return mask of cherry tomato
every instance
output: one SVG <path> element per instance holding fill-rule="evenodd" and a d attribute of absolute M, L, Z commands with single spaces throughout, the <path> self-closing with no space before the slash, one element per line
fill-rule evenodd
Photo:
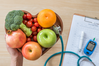
<path fill-rule="evenodd" d="M 31 38 L 26 38 L 27 43 L 28 42 L 31 41 Z"/>
<path fill-rule="evenodd" d="M 33 40 L 36 41 L 37 41 L 37 36 L 35 36 L 37 35 L 33 36 Z"/>
<path fill-rule="evenodd" d="M 34 17 L 34 22 L 38 22 L 36 17 L 35 19 Z"/>
<path fill-rule="evenodd" d="M 32 38 L 34 36 L 32 34 L 28 37 Z"/>
<path fill-rule="evenodd" d="M 44 29 L 43 27 L 42 30 Z"/>
<path fill-rule="evenodd" d="M 38 29 L 34 26 L 33 25 L 31 29 L 32 31 L 33 32 L 34 32 Z"/>
<path fill-rule="evenodd" d="M 38 32 L 42 30 L 41 28 L 38 28 L 37 31 Z"/>
<path fill-rule="evenodd" d="M 28 17 L 26 18 L 30 20 L 32 17 L 33 16 L 29 13 L 28 12 L 26 16 Z"/>
<path fill-rule="evenodd" d="M 29 21 L 34 22 L 34 19 L 30 19 Z"/>
<path fill-rule="evenodd" d="M 25 19 L 27 19 L 27 15 L 25 13 L 23 16 L 23 19 L 27 20 Z"/>
<path fill-rule="evenodd" d="M 31 26 L 32 28 L 32 22 L 30 21 L 29 20 L 26 24 L 26 26 L 30 28 Z"/>
<path fill-rule="evenodd" d="M 37 32 L 36 31 L 31 34 L 36 35 L 37 35 Z"/>
<path fill-rule="evenodd" d="M 39 28 L 43 28 L 40 26 L 39 24 Z"/>
<path fill-rule="evenodd" d="M 23 24 L 26 24 L 28 21 L 27 20 L 23 20 Z"/>
<path fill-rule="evenodd" d="M 34 26 L 39 27 L 39 24 L 38 23 L 34 23 Z"/>

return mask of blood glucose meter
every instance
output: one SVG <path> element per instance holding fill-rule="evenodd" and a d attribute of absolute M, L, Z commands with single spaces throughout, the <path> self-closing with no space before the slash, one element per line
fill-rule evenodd
<path fill-rule="evenodd" d="M 93 41 L 96 39 L 94 38 L 93 40 L 89 40 L 87 44 L 84 49 L 84 53 L 89 56 L 93 53 L 97 45 L 96 41 Z"/>

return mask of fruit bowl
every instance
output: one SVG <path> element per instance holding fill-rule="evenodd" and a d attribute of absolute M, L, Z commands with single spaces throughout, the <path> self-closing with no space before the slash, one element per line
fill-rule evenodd
<path fill-rule="evenodd" d="M 53 25 L 60 26 L 61 29 L 60 34 L 62 34 L 63 28 L 63 23 L 61 19 L 57 13 L 55 13 L 56 15 L 56 23 Z M 42 46 L 42 55 L 47 52 L 50 48 L 43 48 Z M 37 16 L 38 14 L 34 15 L 32 15 L 32 18 L 37 18 Z M 22 10 L 25 14 L 29 13 L 28 11 Z M 57 36 L 57 42 L 59 39 L 59 35 L 55 35 Z M 7 29 L 5 27 L 5 31 L 7 34 Z M 17 49 L 21 52 L 21 48 Z M 49 29 L 52 29 L 53 30 L 51 26 Z M 30 14 L 31 14 L 32 13 L 30 13 Z"/>

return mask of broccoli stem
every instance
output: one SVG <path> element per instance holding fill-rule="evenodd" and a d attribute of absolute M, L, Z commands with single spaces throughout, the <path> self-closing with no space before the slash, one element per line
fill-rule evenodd
<path fill-rule="evenodd" d="M 26 28 L 26 24 L 25 26 L 22 22 L 20 25 L 21 31 L 22 29 L 28 38 L 32 33 L 31 29 L 27 27 Z"/>

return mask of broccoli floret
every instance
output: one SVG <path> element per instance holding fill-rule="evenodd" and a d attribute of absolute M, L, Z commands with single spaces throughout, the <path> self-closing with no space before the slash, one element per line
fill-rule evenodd
<path fill-rule="evenodd" d="M 20 25 L 21 24 L 23 20 L 22 16 L 16 15 L 14 18 L 14 22 L 16 25 Z"/>
<path fill-rule="evenodd" d="M 15 10 L 12 10 L 14 11 L 10 11 L 7 15 L 6 18 L 9 19 L 10 18 L 14 18 L 15 16 Z"/>
<path fill-rule="evenodd" d="M 11 30 L 15 31 L 16 30 L 21 26 L 15 24 L 11 24 Z"/>
<path fill-rule="evenodd" d="M 5 23 L 5 28 L 8 30 L 10 30 L 10 24 L 9 23 Z"/>
<path fill-rule="evenodd" d="M 15 13 L 17 15 L 23 16 L 24 14 L 25 13 L 20 10 L 16 10 Z"/>
<path fill-rule="evenodd" d="M 14 21 L 13 18 L 8 19 L 10 18 L 6 19 L 5 18 L 6 23 L 7 23 L 10 24 L 8 23 L 13 24 Z"/>
<path fill-rule="evenodd" d="M 18 29 L 23 20 L 23 18 L 22 18 L 24 14 L 24 12 L 20 10 L 12 10 L 14 11 L 10 11 L 7 15 L 5 21 L 5 28 L 8 30 L 13 30 L 13 31 Z"/>

